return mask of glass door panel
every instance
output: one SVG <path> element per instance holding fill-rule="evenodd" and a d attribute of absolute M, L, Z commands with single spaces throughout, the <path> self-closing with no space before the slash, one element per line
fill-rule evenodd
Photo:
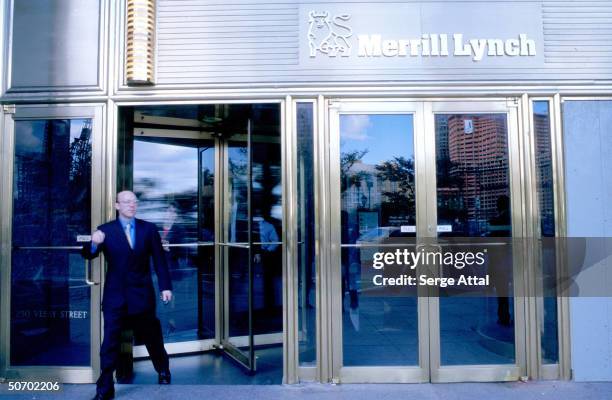
<path fill-rule="evenodd" d="M 12 274 L 11 318 L 11 347 L 10 362 L 12 366 L 68 366 L 79 367 L 91 365 L 91 289 L 85 278 L 85 263 L 80 253 L 80 249 L 74 249 L 70 246 L 14 246 L 12 254 L 12 267 L 25 266 Z"/>
<path fill-rule="evenodd" d="M 517 321 L 522 321 L 522 309 L 515 299 L 514 265 L 519 263 L 521 254 L 511 240 L 516 231 L 522 232 L 520 214 L 512 211 L 521 204 L 520 191 L 515 190 L 520 184 L 520 175 L 516 175 L 517 155 L 517 108 L 511 108 L 500 102 L 474 104 L 436 103 L 431 117 L 434 129 L 435 161 L 436 204 L 433 225 L 437 226 L 438 248 L 444 251 L 456 251 L 460 243 L 473 243 L 465 247 L 465 251 L 474 253 L 485 250 L 484 265 L 478 269 L 458 269 L 440 265 L 439 275 L 453 277 L 478 275 L 490 279 L 489 284 L 482 286 L 471 285 L 439 287 L 431 308 L 432 343 L 435 351 L 432 355 L 432 381 L 477 381 L 518 379 L 523 361 L 518 358 L 517 342 L 523 342 L 517 336 Z"/>
<path fill-rule="evenodd" d="M 451 229 L 440 229 L 439 237 L 490 238 L 497 237 L 508 238 L 512 236 L 510 175 L 509 168 L 507 114 L 436 114 L 435 121 L 437 150 L 436 155 L 437 175 L 438 226 Z M 463 298 L 447 297 L 447 290 L 441 288 L 440 299 L 440 343 L 441 365 L 490 364 L 515 364 L 514 316 L 512 281 L 513 274 L 511 246 L 508 242 L 501 250 L 505 255 L 495 258 L 504 262 L 494 266 L 494 293 L 489 293 L 487 288 L 482 290 L 482 295 Z"/>
<path fill-rule="evenodd" d="M 424 221 L 417 208 L 424 205 L 418 192 L 418 148 L 422 140 L 416 133 L 421 126 L 420 106 L 415 103 L 347 103 L 340 104 L 332 113 L 333 144 L 338 144 L 330 170 L 339 172 L 332 180 L 332 216 L 339 215 L 332 223 L 341 247 L 333 258 L 338 280 L 334 285 L 339 301 L 335 301 L 334 318 L 341 330 L 336 340 L 342 351 L 335 351 L 336 371 L 342 382 L 421 382 L 428 378 L 428 340 L 426 321 L 422 321 L 427 305 L 427 298 L 419 298 L 420 291 L 415 287 L 390 288 L 377 285 L 377 276 L 392 276 L 393 271 L 373 268 L 374 261 L 386 253 L 413 252 L 417 249 L 417 237 L 423 234 L 423 227 L 418 221 Z M 414 271 L 406 270 L 406 274 L 414 276 Z"/>
<path fill-rule="evenodd" d="M 268 362 L 278 359 L 278 345 L 282 345 L 283 316 L 282 285 L 282 197 L 281 164 L 280 115 L 277 107 L 263 105 L 253 107 L 245 114 L 245 128 L 237 128 L 234 134 L 225 139 L 225 175 L 223 192 L 225 209 L 223 232 L 225 239 L 222 245 L 224 257 L 225 317 L 225 329 L 222 342 L 225 350 L 251 372 L 256 370 L 256 351 Z"/>
<path fill-rule="evenodd" d="M 100 215 L 92 216 L 92 209 L 100 209 L 100 192 L 93 192 L 92 174 L 100 171 L 99 155 L 93 151 L 99 143 L 99 132 L 93 126 L 99 115 L 99 109 L 73 107 L 41 108 L 18 108 L 14 118 L 14 125 L 7 132 L 14 134 L 14 150 L 12 154 L 12 209 L 10 247 L 10 284 L 9 312 L 2 313 L 10 318 L 9 342 L 2 345 L 10 348 L 5 367 L 21 377 L 38 378 L 47 375 L 64 382 L 91 382 L 96 373 L 98 361 L 95 356 L 99 347 L 99 296 L 99 267 L 94 274 L 91 264 L 80 256 L 81 242 L 87 240 L 92 228 L 100 219 Z"/>
<path fill-rule="evenodd" d="M 236 140 L 228 141 L 226 148 L 226 176 L 224 192 L 226 200 L 225 221 L 224 233 L 226 237 L 222 246 L 224 254 L 225 299 L 224 304 L 226 317 L 225 322 L 225 330 L 222 343 L 225 352 L 250 371 L 255 371 L 255 363 L 253 329 L 253 265 L 251 244 L 253 240 L 251 231 L 252 219 L 250 204 L 252 193 L 252 169 L 250 147 L 250 124 L 246 140 L 240 141 Z"/>
<path fill-rule="evenodd" d="M 282 332 L 283 328 L 282 313 L 282 244 L 281 240 L 282 228 L 282 218 L 281 159 L 280 138 L 277 129 L 252 135 L 251 143 L 252 149 L 252 191 L 251 200 L 252 218 L 251 233 L 252 239 L 253 283 L 254 341 L 255 345 L 277 345 L 282 344 Z"/>
<path fill-rule="evenodd" d="M 165 343 L 180 343 L 215 337 L 214 299 L 214 140 L 180 138 L 180 132 L 164 137 L 136 137 L 133 143 L 133 189 L 139 199 L 138 217 L 156 224 L 160 232 L 174 288 L 174 299 L 166 305 L 157 297 L 157 308 Z M 170 353 L 185 351 L 184 347 L 169 346 Z"/>
<path fill-rule="evenodd" d="M 120 109 L 124 127 L 120 137 L 119 159 L 128 161 L 119 167 L 118 189 L 133 188 L 140 200 L 138 216 L 156 224 L 164 245 L 174 286 L 174 299 L 169 305 L 159 304 L 157 308 L 169 353 L 178 354 L 221 348 L 252 372 L 255 368 L 255 345 L 282 345 L 282 244 L 280 239 L 282 219 L 281 194 L 280 107 L 276 104 L 230 105 L 139 106 Z M 144 348 L 137 347 L 134 354 L 146 356 Z M 271 353 L 274 358 L 280 353 L 277 348 Z"/>
<path fill-rule="evenodd" d="M 198 339 L 209 339 L 216 338 L 215 295 L 216 291 L 215 236 L 215 188 L 217 152 L 214 141 L 209 141 L 205 144 L 201 144 L 199 148 L 199 197 L 198 218 L 199 222 L 198 239 L 198 286 L 197 290 L 199 294 L 198 315 Z"/>
<path fill-rule="evenodd" d="M 363 290 L 367 284 L 361 280 L 372 279 L 371 274 L 362 275 L 362 270 L 367 273 L 375 252 L 392 250 L 386 247 L 395 238 L 416 237 L 416 198 L 413 114 L 342 114 L 340 118 L 341 226 L 342 263 L 343 366 L 395 366 L 418 365 L 418 320 L 416 292 L 394 296 L 374 288 L 368 291 Z"/>

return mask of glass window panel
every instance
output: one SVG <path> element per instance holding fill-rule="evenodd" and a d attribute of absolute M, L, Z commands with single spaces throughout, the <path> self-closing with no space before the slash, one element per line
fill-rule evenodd
<path fill-rule="evenodd" d="M 12 365 L 33 365 L 90 366 L 90 358 L 90 288 L 85 282 L 85 262 L 77 251 L 57 249 L 28 249 L 29 246 L 49 247 L 78 245 L 76 235 L 89 234 L 91 227 L 91 119 L 15 121 L 15 150 L 13 188 L 13 197 L 11 290 L 11 350 L 10 361 Z"/>
<path fill-rule="evenodd" d="M 544 280 L 543 307 L 544 314 L 542 319 L 541 336 L 542 364 L 558 363 L 558 333 L 557 302 L 555 286 L 556 276 L 556 256 L 554 240 L 550 239 L 555 237 L 555 210 L 554 197 L 551 132 L 550 117 L 550 103 L 546 101 L 533 101 L 533 120 L 535 143 L 536 180 L 540 219 L 540 231 L 542 239 L 540 253 L 541 268 Z"/>
<path fill-rule="evenodd" d="M 299 332 L 299 357 L 300 365 L 316 365 L 316 287 L 315 238 L 314 169 L 314 156 L 313 103 L 297 103 L 297 186 L 298 260 Z"/>

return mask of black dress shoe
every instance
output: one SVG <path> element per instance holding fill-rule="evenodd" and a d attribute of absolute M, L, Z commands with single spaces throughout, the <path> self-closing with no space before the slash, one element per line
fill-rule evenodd
<path fill-rule="evenodd" d="M 165 371 L 158 374 L 158 383 L 161 384 L 170 384 L 171 382 L 171 375 L 169 371 Z"/>
<path fill-rule="evenodd" d="M 114 391 L 109 391 L 111 392 L 103 393 L 96 393 L 92 400 L 108 400 L 113 399 L 115 394 Z"/>

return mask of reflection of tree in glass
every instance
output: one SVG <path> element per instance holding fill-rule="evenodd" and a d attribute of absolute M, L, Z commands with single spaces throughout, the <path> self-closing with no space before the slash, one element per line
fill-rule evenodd
<path fill-rule="evenodd" d="M 134 192 L 138 198 L 142 200 L 145 198 L 149 197 L 149 193 L 153 192 L 153 188 L 154 189 L 159 186 L 158 181 L 155 179 L 147 177 L 139 178 L 134 182 L 133 188 Z"/>
<path fill-rule="evenodd" d="M 386 198 L 382 205 L 386 205 L 392 208 L 399 208 L 411 214 L 415 211 L 415 193 L 414 160 L 403 157 L 394 157 L 394 160 L 389 160 L 375 166 L 377 172 L 377 176 L 382 183 L 389 182 L 393 185 L 383 187 L 391 190 L 383 190 L 382 195 Z"/>
<path fill-rule="evenodd" d="M 231 177 L 235 178 L 242 177 L 246 179 L 247 175 L 247 166 L 248 168 L 247 159 L 248 155 L 246 147 L 241 147 L 239 148 L 232 148 L 232 153 L 238 153 L 240 157 L 234 156 L 230 156 L 228 160 L 228 166 Z"/>
<path fill-rule="evenodd" d="M 355 173 L 351 173 L 351 169 L 355 163 L 360 162 L 364 156 L 368 153 L 367 149 L 363 150 L 357 150 L 349 152 L 343 153 L 341 155 L 340 165 L 341 169 L 341 192 L 344 192 L 348 189 L 353 186 L 360 186 L 362 180 L 367 173 L 362 171 Z"/>
<path fill-rule="evenodd" d="M 214 182 L 214 173 L 208 168 L 204 168 L 202 171 L 202 185 L 205 186 L 212 186 Z"/>

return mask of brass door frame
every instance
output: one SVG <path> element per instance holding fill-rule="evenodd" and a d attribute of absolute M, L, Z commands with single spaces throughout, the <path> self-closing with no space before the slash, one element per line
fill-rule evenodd
<path fill-rule="evenodd" d="M 91 212 L 91 229 L 102 223 L 104 207 L 103 194 L 106 188 L 99 184 L 105 175 L 105 160 L 106 151 L 103 133 L 105 108 L 104 104 L 70 105 L 20 105 L 16 107 L 5 107 L 4 124 L 1 141 L 1 153 L 2 159 L 0 212 L 2 223 L 0 234 L 2 248 L 0 259 L 2 265 L 0 279 L 2 295 L 1 302 L 2 329 L 0 333 L 0 375 L 12 379 L 19 379 L 23 378 L 32 380 L 51 379 L 67 383 L 87 383 L 94 382 L 100 371 L 99 351 L 101 338 L 101 313 L 100 309 L 101 293 L 101 267 L 103 263 L 102 256 L 88 264 L 84 262 L 84 273 L 91 286 L 90 305 L 90 355 L 91 365 L 87 367 L 41 366 L 10 366 L 10 358 L 11 270 L 13 181 L 15 141 L 15 122 L 22 120 L 79 119 L 92 119 L 92 158 L 91 193 L 92 197 Z"/>

